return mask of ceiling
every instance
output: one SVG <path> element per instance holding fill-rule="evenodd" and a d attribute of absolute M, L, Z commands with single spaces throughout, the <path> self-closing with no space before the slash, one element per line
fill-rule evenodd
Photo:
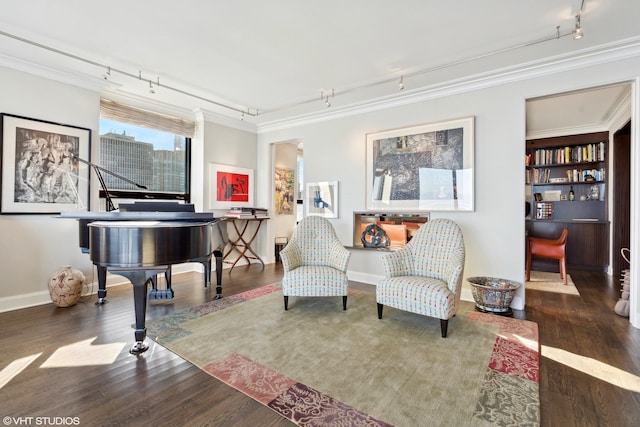
<path fill-rule="evenodd" d="M 103 92 L 190 111 L 200 109 L 239 119 L 242 111 L 246 120 L 258 124 L 370 102 L 393 99 L 419 90 L 523 66 L 552 57 L 575 54 L 615 42 L 640 37 L 639 0 L 494 0 L 472 1 L 406 0 L 393 2 L 386 0 L 248 0 L 244 1 L 194 0 L 183 2 L 164 0 L 112 0 L 106 3 L 81 0 L 4 0 L 0 24 L 0 64 L 88 87 L 97 88 Z M 575 17 L 582 7 L 581 22 L 585 37 L 574 41 Z M 398 89 L 401 77 L 405 88 Z M 555 38 L 558 25 L 561 37 Z"/>
<path fill-rule="evenodd" d="M 527 139 L 531 139 L 608 130 L 612 122 L 620 112 L 625 110 L 630 111 L 631 101 L 631 83 L 622 83 L 613 85 L 588 89 L 527 100 L 526 111 L 526 129 Z"/>

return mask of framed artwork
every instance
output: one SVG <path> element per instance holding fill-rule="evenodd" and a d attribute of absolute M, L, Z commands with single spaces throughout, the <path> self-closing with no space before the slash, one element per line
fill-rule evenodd
<path fill-rule="evenodd" d="M 275 192 L 274 196 L 275 204 L 274 209 L 276 215 L 292 215 L 296 213 L 295 182 L 295 170 L 287 168 L 275 168 L 274 187 Z"/>
<path fill-rule="evenodd" d="M 367 134 L 366 139 L 366 210 L 421 211 L 474 211 L 474 116 L 437 123 L 428 124 Z"/>
<path fill-rule="evenodd" d="M 209 164 L 209 174 L 211 182 L 210 191 L 210 209 L 227 209 L 238 206 L 253 206 L 253 170 L 244 168 L 213 163 Z"/>
<path fill-rule="evenodd" d="M 64 211 L 79 211 L 89 210 L 89 192 L 90 168 L 86 167 L 80 168 L 78 158 L 90 161 L 91 130 L 89 129 L 7 114 L 2 114 L 1 163 L 2 167 L 1 182 L 0 212 L 4 214 L 55 214 Z"/>
<path fill-rule="evenodd" d="M 332 182 L 325 182 L 307 183 L 306 188 L 306 198 L 305 202 L 306 216 L 312 215 L 321 216 L 327 218 L 338 218 L 339 214 L 339 203 L 338 184 L 337 180 Z"/>

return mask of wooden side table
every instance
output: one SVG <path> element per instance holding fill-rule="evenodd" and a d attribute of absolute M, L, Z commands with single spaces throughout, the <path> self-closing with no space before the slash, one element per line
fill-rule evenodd
<path fill-rule="evenodd" d="M 228 243 L 229 247 L 223 257 L 223 262 L 231 265 L 229 272 L 230 275 L 237 262 L 244 258 L 250 266 L 252 259 L 260 262 L 264 269 L 264 262 L 256 252 L 252 248 L 252 244 L 257 236 L 263 221 L 270 219 L 269 217 L 239 218 L 229 217 L 225 217 L 224 220 L 232 224 L 236 234 L 236 238 L 229 237 Z M 234 252 L 238 252 L 238 256 L 232 261 L 226 259 Z M 250 224 L 255 226 L 249 227 Z"/>

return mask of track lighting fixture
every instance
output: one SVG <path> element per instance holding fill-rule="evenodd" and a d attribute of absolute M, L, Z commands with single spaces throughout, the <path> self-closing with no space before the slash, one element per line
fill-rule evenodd
<path fill-rule="evenodd" d="M 330 93 L 326 94 L 325 95 L 324 91 L 321 91 L 321 101 L 322 99 L 325 103 L 326 107 L 330 107 L 332 105 L 331 104 L 329 99 L 334 97 L 335 95 L 335 91 L 333 88 Z"/>
<path fill-rule="evenodd" d="M 584 34 L 583 35 L 583 31 L 581 27 L 581 17 L 579 13 L 575 18 L 576 22 L 575 23 L 574 36 L 573 35 L 574 40 L 578 40 L 582 38 Z"/>
<path fill-rule="evenodd" d="M 580 9 L 575 17 L 575 27 L 570 31 L 560 32 L 560 26 L 556 26 L 554 34 L 543 38 L 484 53 L 471 57 L 428 68 L 418 69 L 406 75 L 410 78 L 459 65 L 528 47 L 569 36 L 576 40 L 581 39 L 584 35 L 581 25 L 581 16 L 583 12 L 585 0 L 582 0 Z M 55 53 L 94 66 L 107 70 L 101 77 L 105 80 L 112 80 L 112 74 L 142 81 L 148 81 L 150 93 L 155 93 L 155 87 L 160 87 L 159 76 L 155 83 L 150 79 L 143 77 L 141 70 L 137 74 L 121 69 L 110 66 L 49 46 L 0 30 L 0 36 L 7 37 L 23 43 Z M 197 99 L 240 114 L 241 121 L 246 115 L 255 117 L 259 115 L 258 109 L 242 108 L 227 104 L 168 85 L 163 85 L 163 89 Z M 397 76 L 389 77 L 379 81 L 339 89 L 341 95 L 379 85 L 387 85 L 392 82 L 398 82 L 398 90 L 404 90 L 404 74 L 397 81 Z M 261 115 L 272 113 L 315 101 L 314 98 L 260 112 Z M 327 107 L 331 106 L 331 98 L 335 97 L 335 89 L 328 91 L 321 91 L 321 100 Z"/>

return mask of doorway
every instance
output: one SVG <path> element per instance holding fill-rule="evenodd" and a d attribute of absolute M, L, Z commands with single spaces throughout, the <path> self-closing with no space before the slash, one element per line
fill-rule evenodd
<path fill-rule="evenodd" d="M 616 177 L 618 140 L 621 146 L 620 159 L 626 158 L 629 163 L 629 151 L 631 136 L 629 121 L 631 114 L 631 93 L 633 85 L 627 82 L 526 100 L 526 141 L 551 140 L 558 137 L 565 139 L 606 131 L 608 135 L 607 159 L 601 188 L 604 210 L 599 212 L 598 218 L 608 225 L 606 233 L 596 239 L 600 242 L 596 245 L 594 240 L 590 240 L 591 246 L 599 246 L 601 261 L 592 266 L 588 264 L 572 266 L 579 269 L 605 270 L 610 274 L 617 274 L 620 268 L 620 259 L 616 255 L 619 251 L 619 247 L 628 247 L 630 236 L 629 225 L 624 226 L 625 214 L 628 222 L 630 162 L 625 172 L 621 171 L 620 177 Z M 559 217 L 567 220 L 568 227 L 577 227 L 576 220 L 592 220 L 595 214 L 584 214 L 585 218 L 573 218 L 573 212 L 562 217 L 562 212 L 575 205 L 567 201 L 575 197 L 579 203 L 582 195 L 573 196 L 573 188 L 568 188 L 574 178 L 569 177 L 569 182 L 561 182 L 565 179 L 556 177 L 558 188 L 553 188 L 559 197 L 549 203 L 552 209 L 556 209 Z M 532 185 L 530 180 L 525 188 L 526 199 L 531 205 L 530 213 L 525 222 L 526 231 L 530 233 L 534 225 L 540 226 L 535 217 L 536 196 L 543 198 L 543 194 L 536 194 L 539 187 Z M 614 201 L 625 200 L 628 205 L 615 206 Z M 559 271 L 556 265 L 546 263 L 546 267 Z M 589 192 L 583 195 L 588 200 L 594 200 Z M 627 184 L 618 183 L 613 180 L 626 180 Z M 583 206 L 589 209 L 593 206 L 583 203 Z M 545 262 L 539 262 L 544 270 Z M 575 169 L 582 169 L 579 163 Z M 533 173 L 527 167 L 527 174 Z M 626 147 L 622 147 L 626 138 Z M 548 238 L 552 236 L 537 236 Z"/>
<path fill-rule="evenodd" d="M 300 196 L 300 178 L 302 174 L 300 168 L 302 157 L 302 142 L 297 140 L 272 143 L 272 157 L 273 161 L 271 173 L 272 179 L 272 208 L 273 212 L 272 223 L 274 250 L 276 260 L 278 250 L 289 240 L 298 221 L 298 213 L 301 209 L 298 200 Z"/>

